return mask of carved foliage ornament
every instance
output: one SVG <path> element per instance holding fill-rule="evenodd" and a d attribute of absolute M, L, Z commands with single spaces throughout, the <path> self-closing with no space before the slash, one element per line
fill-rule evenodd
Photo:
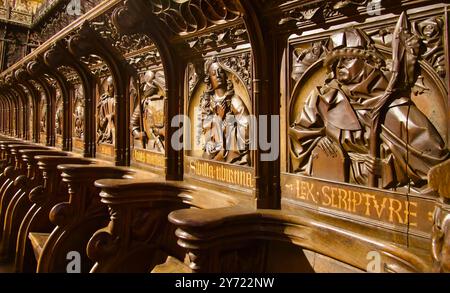
<path fill-rule="evenodd" d="M 193 48 L 199 51 L 204 51 L 209 48 L 219 51 L 221 46 L 225 46 L 230 45 L 233 47 L 237 46 L 239 42 L 248 42 L 248 38 L 247 31 L 244 25 L 242 24 L 236 26 L 217 31 L 204 35 L 199 36 L 188 40 L 187 42 L 190 48 Z"/>
<path fill-rule="evenodd" d="M 139 71 L 143 71 L 151 67 L 161 64 L 161 57 L 159 52 L 156 47 L 148 50 L 146 50 L 142 53 L 135 55 L 133 55 L 127 58 L 127 62 L 132 66 L 136 68 Z"/>
<path fill-rule="evenodd" d="M 291 23 L 295 22 L 296 26 L 300 28 L 306 23 L 310 21 L 319 22 L 325 22 L 326 19 L 338 16 L 345 15 L 343 12 L 349 9 L 356 9 L 363 10 L 361 9 L 371 10 L 370 13 L 374 13 L 376 11 L 381 9 L 381 2 L 374 0 L 334 0 L 330 1 L 318 1 L 312 4 L 301 5 L 303 7 L 297 7 L 285 12 L 279 22 L 279 25 L 283 25 L 287 23 Z"/>
<path fill-rule="evenodd" d="M 111 13 L 103 14 L 91 23 L 92 27 L 104 38 L 108 40 L 111 44 L 123 54 L 125 54 L 153 45 L 153 43 L 150 38 L 146 35 L 142 34 L 121 34 L 113 24 Z"/>

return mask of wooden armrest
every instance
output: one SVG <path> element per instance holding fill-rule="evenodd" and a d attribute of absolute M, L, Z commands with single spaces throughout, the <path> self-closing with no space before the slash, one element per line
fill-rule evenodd
<path fill-rule="evenodd" d="M 189 190 L 177 182 L 157 181 L 126 179 L 102 179 L 95 181 L 95 186 L 102 189 L 102 193 L 100 195 L 102 198 L 102 202 L 109 203 L 119 201 L 122 203 L 132 203 L 142 201 L 151 201 L 162 200 L 169 201 L 174 199 L 169 197 L 176 197 L 181 193 Z"/>
<path fill-rule="evenodd" d="M 189 190 L 182 186 L 179 182 L 138 180 L 134 179 L 104 179 L 95 181 L 95 186 L 101 190 L 100 195 L 101 201 L 109 207 L 110 222 L 107 227 L 96 232 L 91 238 L 87 247 L 87 251 L 89 258 L 96 262 L 93 272 L 147 272 L 155 266 L 164 262 L 168 255 L 181 258 L 184 254 L 176 244 L 175 227 L 168 222 L 167 216 L 171 211 L 188 207 L 189 195 Z M 122 249 L 127 246 L 126 250 Z"/>
<path fill-rule="evenodd" d="M 105 166 L 95 165 L 89 165 L 67 164 L 62 164 L 57 167 L 62 173 L 63 180 L 70 178 L 90 178 L 94 181 L 98 179 L 107 178 L 123 178 L 128 176 L 131 177 L 134 172 L 126 167 Z"/>
<path fill-rule="evenodd" d="M 178 238 L 178 244 L 188 250 L 188 255 L 196 256 L 191 260 L 190 267 L 197 272 L 219 272 L 221 268 L 218 264 L 208 263 L 208 259 L 218 259 L 223 251 L 239 251 L 246 243 L 255 250 L 266 241 L 280 241 L 292 243 L 300 247 L 329 257 L 340 261 L 358 269 L 367 270 L 367 256 L 372 250 L 379 253 L 386 272 L 423 272 L 430 271 L 430 268 L 424 260 L 407 250 L 388 242 L 378 240 L 353 231 L 349 224 L 345 229 L 333 224 L 278 210 L 254 210 L 237 206 L 226 208 L 203 210 L 189 209 L 174 211 L 169 216 L 169 221 L 177 226 L 176 234 Z M 239 271 L 240 267 L 235 267 L 234 271 Z"/>

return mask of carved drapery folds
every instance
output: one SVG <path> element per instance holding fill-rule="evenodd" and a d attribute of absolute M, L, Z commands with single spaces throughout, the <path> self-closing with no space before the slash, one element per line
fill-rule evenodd
<path fill-rule="evenodd" d="M 165 84 L 164 73 L 161 71 L 155 71 L 149 70 L 139 76 L 140 80 L 138 83 L 140 93 L 134 92 L 133 101 L 131 101 L 134 109 L 130 121 L 130 125 L 131 133 L 139 147 L 145 149 L 162 153 L 164 153 L 165 135 L 164 115 L 165 111 L 164 106 L 164 94 Z"/>
<path fill-rule="evenodd" d="M 42 94 L 39 101 L 39 124 L 40 140 L 41 142 L 45 142 L 45 138 L 47 131 L 47 102 L 46 98 L 44 94 Z"/>
<path fill-rule="evenodd" d="M 116 130 L 115 119 L 115 92 L 113 80 L 111 75 L 103 80 L 101 88 L 101 92 L 97 106 L 97 144 L 103 143 L 112 144 L 115 142 L 115 134 Z"/>
<path fill-rule="evenodd" d="M 85 105 L 84 92 L 83 87 L 81 84 L 77 84 L 74 88 L 74 99 L 73 128 L 73 133 L 74 137 L 81 139 L 85 138 L 84 137 L 84 124 L 85 118 L 84 113 Z"/>
<path fill-rule="evenodd" d="M 380 39 L 372 39 L 361 29 L 348 29 L 334 34 L 326 41 L 313 43 L 312 48 L 299 54 L 298 63 L 293 69 L 292 76 L 299 80 L 296 90 L 298 95 L 300 87 L 314 74 L 325 68 L 329 76 L 314 77 L 321 85 L 303 96 L 301 102 L 294 99 L 291 103 L 291 126 L 289 130 L 290 144 L 291 170 L 294 172 L 337 181 L 395 190 L 405 187 L 417 192 L 426 192 L 427 182 L 427 175 L 431 167 L 445 161 L 449 156 L 445 141 L 447 132 L 445 118 L 445 114 L 437 114 L 424 104 L 424 99 L 434 98 L 437 104 L 444 104 L 446 93 L 442 91 L 439 78 L 433 77 L 433 72 L 422 66 L 420 54 L 421 38 L 412 32 L 406 15 L 402 15 L 394 29 L 390 31 L 390 36 L 383 36 L 383 40 L 391 40 L 384 44 L 393 48 L 383 52 L 375 47 Z M 309 70 L 309 75 L 303 80 L 302 75 Z"/>
<path fill-rule="evenodd" d="M 64 106 L 61 94 L 61 92 L 58 88 L 56 91 L 56 107 L 55 126 L 55 132 L 57 136 L 61 136 L 63 132 L 63 118 L 64 120 L 63 113 L 63 106 Z"/>
<path fill-rule="evenodd" d="M 250 122 L 251 105 L 247 90 L 235 91 L 235 87 L 245 79 L 245 89 L 250 76 L 250 64 L 247 52 L 242 55 L 224 58 L 213 57 L 205 61 L 202 74 L 204 78 L 204 83 L 196 85 L 197 90 L 193 92 L 190 101 L 190 115 L 194 120 L 193 144 L 195 153 L 205 159 L 247 166 L 251 165 L 250 156 Z M 192 83 L 199 79 L 195 66 L 191 65 L 190 79 Z"/>

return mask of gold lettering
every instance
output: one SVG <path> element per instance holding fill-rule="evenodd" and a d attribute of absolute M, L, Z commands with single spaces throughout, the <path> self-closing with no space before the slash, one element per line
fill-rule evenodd
<path fill-rule="evenodd" d="M 417 217 L 417 213 L 412 211 L 412 207 L 418 208 L 417 207 L 417 202 L 412 202 L 405 202 L 405 218 L 404 223 L 407 224 L 409 223 L 410 226 L 417 227 L 417 222 L 412 222 L 412 217 L 416 218 Z"/>
<path fill-rule="evenodd" d="M 338 189 L 334 187 L 332 187 L 331 190 L 331 194 L 332 202 L 331 206 L 335 208 L 338 208 L 338 206 L 339 205 L 335 204 L 335 195 L 336 197 L 335 190 L 337 193 Z"/>
<path fill-rule="evenodd" d="M 315 197 L 314 192 L 314 184 L 312 183 L 305 182 L 307 183 L 307 198 L 310 197 L 311 197 L 312 201 L 317 204 L 318 203 Z"/>
<path fill-rule="evenodd" d="M 307 188 L 307 183 L 303 181 L 301 181 L 300 190 L 300 198 L 306 200 L 307 200 L 306 196 L 307 196 L 306 192 Z"/>
<path fill-rule="evenodd" d="M 354 191 L 353 194 L 352 204 L 353 208 L 352 211 L 355 212 L 356 212 L 356 207 L 360 205 L 362 202 L 362 197 L 360 192 L 358 192 Z M 356 199 L 357 195 L 359 200 Z"/>
<path fill-rule="evenodd" d="M 339 188 L 339 196 L 338 194 L 339 202 L 339 208 L 342 209 L 347 210 L 347 202 L 345 201 L 347 197 L 347 193 L 346 190 Z M 343 205 L 340 204 L 343 203 Z M 341 195 L 344 194 L 343 196 Z"/>
<path fill-rule="evenodd" d="M 328 193 L 329 189 L 330 191 L 330 187 L 328 186 L 323 186 L 322 189 L 322 194 L 329 200 L 326 202 L 325 203 L 322 199 L 322 204 L 326 206 L 332 205 L 331 204 L 331 198 L 329 194 Z"/>
<path fill-rule="evenodd" d="M 209 166 L 209 170 L 208 177 L 213 178 L 214 178 L 214 170 L 213 166 Z"/>
<path fill-rule="evenodd" d="M 399 212 L 402 208 L 402 205 L 400 201 L 395 199 L 389 198 L 390 203 L 389 210 L 390 210 L 389 219 L 390 222 L 394 222 L 394 219 L 393 214 L 394 212 L 397 216 L 398 222 L 401 224 L 403 224 L 402 218 Z M 394 208 L 393 205 L 395 202 L 397 205 L 397 209 Z"/>
<path fill-rule="evenodd" d="M 363 193 L 362 195 L 365 199 L 366 210 L 365 211 L 365 215 L 369 216 L 371 215 L 370 210 L 370 203 L 369 199 L 374 198 L 374 196 L 366 193 Z"/>
<path fill-rule="evenodd" d="M 375 197 L 373 197 L 374 206 L 379 219 L 380 219 L 384 209 L 385 209 L 385 206 L 387 199 L 386 197 L 383 198 L 381 206 L 381 210 L 380 211 L 380 206 L 379 206 L 377 201 Z"/>

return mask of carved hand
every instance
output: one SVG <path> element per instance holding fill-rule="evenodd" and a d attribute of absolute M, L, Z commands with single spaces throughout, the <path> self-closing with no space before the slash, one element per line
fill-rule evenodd
<path fill-rule="evenodd" d="M 327 156 L 334 157 L 337 155 L 337 150 L 332 141 L 327 137 L 323 137 L 318 143 L 318 147 L 322 149 L 327 155 Z"/>
<path fill-rule="evenodd" d="M 367 155 L 365 157 L 364 164 L 369 172 L 376 175 L 381 176 L 382 170 L 383 161 L 381 159 L 372 157 L 373 156 Z"/>

